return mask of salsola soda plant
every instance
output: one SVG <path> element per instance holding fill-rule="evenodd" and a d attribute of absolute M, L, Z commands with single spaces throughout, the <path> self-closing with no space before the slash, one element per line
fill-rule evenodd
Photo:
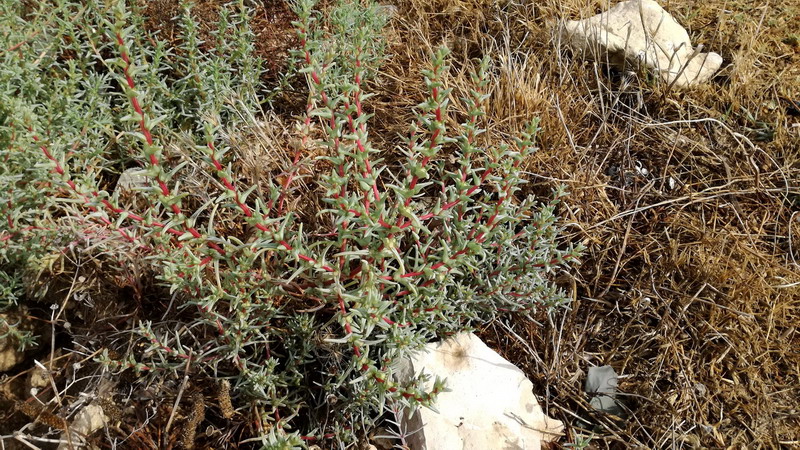
<path fill-rule="evenodd" d="M 3 276 L 27 280 L 26 296 L 44 296 L 48 277 L 63 271 L 72 278 L 87 265 L 74 264 L 76 254 L 108 273 L 152 274 L 172 297 L 161 321 L 150 314 L 131 331 L 144 344 L 120 357 L 105 350 L 99 360 L 110 372 L 135 371 L 144 380 L 191 372 L 194 379 L 224 379 L 241 414 L 254 412 L 261 443 L 272 448 L 330 439 L 350 443 L 367 431 L 386 408 L 432 406 L 445 381 L 396 378 L 394 364 L 429 342 L 467 329 L 500 313 L 561 305 L 566 297 L 547 277 L 578 254 L 579 248 L 558 249 L 555 207 L 561 191 L 545 204 L 521 196 L 521 164 L 535 148 L 536 120 L 512 142 L 484 144 L 481 125 L 490 71 L 488 59 L 476 63 L 473 90 L 461 101 L 469 109 L 461 124 L 450 129 L 447 51 L 438 49 L 422 76 L 429 97 L 417 107 L 409 132 L 391 148 L 376 149 L 370 137 L 367 84 L 378 72 L 383 53 L 380 31 L 384 20 L 373 6 L 344 1 L 322 15 L 310 0 L 296 1 L 299 79 L 307 84 L 308 102 L 297 128 L 294 155 L 269 179 L 254 179 L 237 170 L 242 154 L 229 137 L 252 125 L 253 116 L 261 113 L 260 60 L 253 55 L 253 35 L 243 1 L 223 9 L 211 42 L 203 42 L 189 1 L 175 20 L 180 38 L 170 43 L 147 31 L 137 7 L 122 2 L 57 2 L 39 7 L 3 0 L 2 19 L 0 85 L 1 200 L 0 257 Z M 121 172 L 130 168 L 149 181 L 135 192 L 136 201 L 126 201 L 112 185 Z M 295 208 L 299 180 L 320 199 L 312 213 Z M 309 173 L 308 157 L 317 153 L 327 173 Z M 386 157 L 400 147 L 402 158 Z"/>

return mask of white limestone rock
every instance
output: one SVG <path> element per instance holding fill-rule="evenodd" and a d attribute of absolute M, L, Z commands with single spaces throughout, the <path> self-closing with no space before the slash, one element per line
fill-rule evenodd
<path fill-rule="evenodd" d="M 398 14 L 398 7 L 390 4 L 380 4 L 376 6 L 377 12 L 382 15 L 388 20 L 395 18 Z"/>
<path fill-rule="evenodd" d="M 436 376 L 446 379 L 449 392 L 439 393 L 435 407 L 438 412 L 423 407 L 405 421 L 404 428 L 410 431 L 422 429 L 409 437 L 410 449 L 442 450 L 447 449 L 482 450 L 511 449 L 539 450 L 542 443 L 551 441 L 560 437 L 563 426 L 562 422 L 546 417 L 532 391 L 533 386 L 521 370 L 492 350 L 472 333 L 464 333 L 442 342 L 426 345 L 425 350 L 411 360 L 410 367 L 406 367 L 406 374 L 424 372 L 431 375 L 431 385 Z"/>
<path fill-rule="evenodd" d="M 24 352 L 20 352 L 12 338 L 8 337 L 0 339 L 0 372 L 8 371 L 24 360 L 25 356 Z"/>
<path fill-rule="evenodd" d="M 24 352 L 19 350 L 19 343 L 13 334 L 9 333 L 7 326 L 13 326 L 20 333 L 31 333 L 36 334 L 35 323 L 28 317 L 27 312 L 23 307 L 18 310 L 0 314 L 0 372 L 10 371 L 17 365 L 25 360 L 27 351 L 38 347 L 35 345 L 28 346 Z"/>
<path fill-rule="evenodd" d="M 58 360 L 62 353 L 60 349 L 57 349 L 41 361 L 35 360 L 35 365 L 29 373 L 27 379 L 27 389 L 28 391 L 41 389 L 50 385 L 51 375 L 50 375 L 58 366 Z"/>
<path fill-rule="evenodd" d="M 67 432 L 63 432 L 60 440 L 63 442 L 59 445 L 58 450 L 67 450 L 71 448 L 87 448 L 83 445 L 85 441 L 84 438 L 90 436 L 96 431 L 104 427 L 108 419 L 105 415 L 102 407 L 96 404 L 90 404 L 81 409 L 75 416 L 72 422 L 68 428 L 71 434 L 67 436 Z M 97 448 L 90 445 L 89 448 Z"/>
<path fill-rule="evenodd" d="M 602 62 L 606 62 L 622 70 L 632 68 L 647 68 L 667 83 L 682 87 L 707 81 L 717 72 L 723 61 L 721 56 L 712 52 L 707 53 L 701 52 L 702 46 L 694 50 L 686 30 L 654 0 L 627 0 L 617 4 L 606 12 L 581 21 L 567 21 L 562 28 L 565 43 L 579 55 Z"/>
<path fill-rule="evenodd" d="M 121 194 L 134 192 L 136 190 L 148 187 L 149 185 L 149 180 L 142 169 L 134 168 L 130 169 L 127 169 L 121 173 L 117 183 L 115 191 L 119 192 Z"/>

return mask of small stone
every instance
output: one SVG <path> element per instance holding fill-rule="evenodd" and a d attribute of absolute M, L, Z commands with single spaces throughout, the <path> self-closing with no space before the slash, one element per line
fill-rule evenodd
<path fill-rule="evenodd" d="M 9 345 L 8 339 L 4 338 L 0 340 L 0 372 L 8 371 L 24 360 L 24 353 L 19 351 L 13 343 Z"/>
<path fill-rule="evenodd" d="M 717 72 L 723 61 L 721 56 L 716 53 L 704 53 L 692 46 L 688 33 L 679 23 L 654 0 L 627 0 L 617 4 L 606 12 L 581 21 L 567 21 L 562 29 L 567 45 L 577 53 L 594 60 L 605 62 L 621 70 L 627 70 L 631 66 L 650 70 L 665 82 L 677 86 L 687 86 L 707 81 Z"/>
<path fill-rule="evenodd" d="M 132 169 L 128 169 L 122 172 L 117 182 L 116 189 L 122 191 L 130 191 L 149 186 L 148 178 L 147 177 L 142 169 L 134 168 Z"/>
<path fill-rule="evenodd" d="M 45 387 L 49 384 L 49 374 L 48 370 L 37 365 L 31 371 L 29 375 L 28 380 L 29 389 L 39 389 Z"/>
<path fill-rule="evenodd" d="M 421 407 L 411 418 L 405 418 L 404 430 L 422 430 L 407 437 L 411 448 L 480 450 L 500 448 L 540 449 L 543 442 L 549 442 L 560 436 L 564 424 L 545 415 L 532 391 L 532 383 L 521 370 L 492 350 L 473 333 L 462 333 L 442 342 L 430 344 L 407 364 L 397 367 L 400 377 L 423 372 L 446 379 L 449 392 L 440 393 L 434 405 L 437 411 Z"/>
<path fill-rule="evenodd" d="M 700 383 L 695 383 L 694 386 L 695 391 L 696 391 L 698 396 L 703 397 L 707 394 L 707 388 L 704 384 Z"/>
<path fill-rule="evenodd" d="M 23 309 L 15 312 L 8 312 L 0 314 L 0 345 L 0 372 L 9 371 L 17 365 L 25 360 L 25 351 L 20 351 L 19 344 L 14 336 L 8 333 L 7 324 L 12 325 L 19 333 L 34 332 L 34 325 Z"/>
<path fill-rule="evenodd" d="M 61 349 L 57 349 L 43 360 L 37 360 L 37 362 L 31 370 L 28 376 L 27 381 L 28 390 L 35 389 L 40 389 L 50 385 L 51 383 L 51 377 L 54 370 L 58 370 L 57 360 L 61 355 Z M 53 364 L 51 365 L 51 360 Z"/>
<path fill-rule="evenodd" d="M 82 446 L 80 444 L 84 442 L 84 438 L 89 436 L 99 429 L 103 428 L 108 419 L 105 415 L 102 407 L 96 404 L 91 404 L 78 411 L 68 429 L 71 434 L 71 441 L 68 438 L 66 432 L 62 433 L 61 438 L 62 444 L 59 445 L 58 450 L 67 450 L 71 446 L 66 442 L 71 442 L 77 448 Z"/>
<path fill-rule="evenodd" d="M 138 201 L 136 195 L 137 191 L 144 189 L 150 186 L 150 182 L 144 171 L 138 168 L 131 168 L 122 172 L 118 180 L 113 194 L 123 202 L 133 202 L 133 206 L 139 207 Z"/>
<path fill-rule="evenodd" d="M 391 19 L 398 15 L 398 9 L 396 6 L 388 4 L 382 4 L 375 7 L 379 15 L 383 15 L 387 19 Z"/>

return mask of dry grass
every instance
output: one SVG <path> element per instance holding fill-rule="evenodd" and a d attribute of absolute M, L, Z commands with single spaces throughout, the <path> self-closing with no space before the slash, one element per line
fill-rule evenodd
<path fill-rule="evenodd" d="M 797 244 L 800 227 L 800 122 L 789 101 L 800 97 L 800 49 L 789 30 L 800 30 L 800 7 L 787 0 L 758 5 L 736 0 L 665 4 L 698 43 L 726 58 L 722 72 L 710 84 L 682 91 L 650 85 L 628 74 L 608 74 L 603 67 L 574 60 L 558 46 L 557 20 L 587 17 L 608 7 L 608 2 L 582 0 L 522 2 L 400 0 L 392 28 L 391 60 L 377 83 L 376 126 L 388 138 L 405 130 L 410 108 L 423 98 L 418 70 L 426 66 L 430 50 L 444 43 L 454 50 L 450 85 L 458 95 L 469 85 L 463 61 L 489 54 L 495 63 L 486 139 L 505 139 L 533 115 L 542 117 L 541 150 L 529 163 L 533 192 L 545 193 L 561 182 L 572 192 L 561 211 L 570 222 L 571 238 L 589 246 L 573 284 L 576 300 L 569 311 L 539 317 L 544 327 L 523 318 L 489 325 L 482 335 L 530 374 L 550 414 L 568 423 L 568 439 L 594 431 L 597 447 L 638 445 L 648 447 L 774 447 L 800 444 L 800 422 L 797 418 L 800 389 L 800 339 L 796 327 L 800 310 L 800 251 Z M 611 364 L 621 376 L 620 387 L 629 416 L 624 420 L 593 414 L 582 388 L 588 366 Z"/>

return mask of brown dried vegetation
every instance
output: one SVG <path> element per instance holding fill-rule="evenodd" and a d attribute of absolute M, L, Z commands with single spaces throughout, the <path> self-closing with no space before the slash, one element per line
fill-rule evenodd
<path fill-rule="evenodd" d="M 602 66 L 575 60 L 558 45 L 557 20 L 587 17 L 609 7 L 607 2 L 570 1 L 508 2 L 407 0 L 398 2 L 399 13 L 393 23 L 392 59 L 376 86 L 385 94 L 376 114 L 382 130 L 401 131 L 409 108 L 423 97 L 417 77 L 430 49 L 445 43 L 455 50 L 451 85 L 457 94 L 468 86 L 468 78 L 457 62 L 489 54 L 496 62 L 486 139 L 504 139 L 532 115 L 542 117 L 541 150 L 529 163 L 533 192 L 544 193 L 561 182 L 572 192 L 561 209 L 574 238 L 589 246 L 578 272 L 561 278 L 574 286 L 575 301 L 569 310 L 536 317 L 544 326 L 522 317 L 489 325 L 481 333 L 494 347 L 528 371 L 548 412 L 568 424 L 567 440 L 595 432 L 595 446 L 694 447 L 774 447 L 800 444 L 800 422 L 797 417 L 800 382 L 800 339 L 796 326 L 800 309 L 800 276 L 797 241 L 800 230 L 800 122 L 790 100 L 800 97 L 800 49 L 788 30 L 797 29 L 800 10 L 789 0 L 758 6 L 736 0 L 663 4 L 688 29 L 694 41 L 726 58 L 722 72 L 709 84 L 681 91 L 651 84 L 633 74 L 610 73 Z M 621 398 L 628 413 L 626 420 L 593 413 L 582 387 L 588 366 L 611 364 L 620 375 Z"/>

